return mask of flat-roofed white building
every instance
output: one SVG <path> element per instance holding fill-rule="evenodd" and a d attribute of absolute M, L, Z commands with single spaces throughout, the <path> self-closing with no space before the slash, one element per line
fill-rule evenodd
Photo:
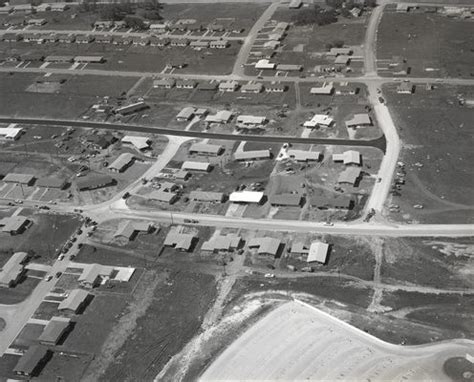
<path fill-rule="evenodd" d="M 240 191 L 232 192 L 229 197 L 229 201 L 235 203 L 242 203 L 249 204 L 247 203 L 260 204 L 264 197 L 264 193 L 263 192 L 255 191 L 251 191 L 243 190 L 245 191 Z"/>
<path fill-rule="evenodd" d="M 13 127 L 17 125 L 13 125 L 13 126 L 4 127 L 0 127 L 0 140 L 12 140 L 10 141 L 16 140 L 20 137 L 23 131 L 23 129 L 21 128 Z"/>

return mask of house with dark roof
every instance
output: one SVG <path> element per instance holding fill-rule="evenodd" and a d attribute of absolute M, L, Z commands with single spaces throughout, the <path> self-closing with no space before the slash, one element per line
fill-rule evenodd
<path fill-rule="evenodd" d="M 23 354 L 17 363 L 13 370 L 15 374 L 30 377 L 37 376 L 48 361 L 51 357 L 51 353 L 46 347 L 34 345 L 29 347 L 27 351 Z"/>
<path fill-rule="evenodd" d="M 287 207 L 300 207 L 302 202 L 302 196 L 298 194 L 284 193 L 282 194 L 278 194 L 270 196 L 270 203 L 272 206 Z"/>
<path fill-rule="evenodd" d="M 70 328 L 71 322 L 69 318 L 61 317 L 52 317 L 44 329 L 38 340 L 40 344 L 45 345 L 53 346 L 58 344 L 63 338 Z"/>

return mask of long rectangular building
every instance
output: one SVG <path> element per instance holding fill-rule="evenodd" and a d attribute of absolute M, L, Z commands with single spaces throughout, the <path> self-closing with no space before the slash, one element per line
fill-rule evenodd
<path fill-rule="evenodd" d="M 234 153 L 234 159 L 238 161 L 260 160 L 269 159 L 271 158 L 271 152 L 268 150 L 255 150 L 251 151 L 241 151 Z"/>
<path fill-rule="evenodd" d="M 191 154 L 209 155 L 216 156 L 220 155 L 223 151 L 224 150 L 223 146 L 219 145 L 210 144 L 204 143 L 195 143 L 190 147 L 189 152 Z"/>
<path fill-rule="evenodd" d="M 63 317 L 52 317 L 48 324 L 46 326 L 42 333 L 39 337 L 38 340 L 41 344 L 53 346 L 59 343 L 62 338 L 68 330 L 70 326 L 70 319 Z"/>
<path fill-rule="evenodd" d="M 192 191 L 190 194 L 189 199 L 193 201 L 208 202 L 213 202 L 220 203 L 224 201 L 225 196 L 224 194 L 220 192 L 200 191 Z"/>

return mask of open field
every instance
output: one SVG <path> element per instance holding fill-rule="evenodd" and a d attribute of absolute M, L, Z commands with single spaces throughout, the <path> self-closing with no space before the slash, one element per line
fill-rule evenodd
<path fill-rule="evenodd" d="M 474 53 L 471 48 L 474 41 L 474 24 L 469 20 L 461 20 L 457 18 L 450 18 L 440 14 L 424 13 L 397 13 L 388 11 L 384 13 L 382 20 L 378 29 L 377 48 L 377 54 L 379 73 L 389 75 L 389 71 L 379 70 L 387 67 L 387 63 L 395 56 L 400 56 L 405 58 L 413 76 L 454 77 L 472 77 L 474 73 L 472 65 L 474 58 Z"/>
<path fill-rule="evenodd" d="M 45 56 L 54 55 L 73 55 L 100 56 L 104 57 L 105 63 L 90 63 L 84 66 L 89 69 L 127 71 L 162 72 L 169 63 L 174 60 L 182 62 L 186 65 L 183 69 L 176 69 L 183 73 L 218 74 L 227 74 L 231 72 L 234 59 L 240 47 L 240 41 L 232 41 L 229 47 L 225 49 L 207 49 L 203 51 L 196 51 L 189 46 L 185 47 L 165 47 L 139 46 L 134 45 L 117 47 L 116 45 L 95 43 L 83 44 L 51 43 L 40 45 L 28 42 L 8 43 L 0 42 L 0 56 L 10 56 L 13 52 L 20 56 L 28 52 L 32 54 L 41 54 Z M 46 67 L 67 69 L 73 65 L 70 63 L 49 63 Z"/>
<path fill-rule="evenodd" d="M 192 19 L 199 23 L 201 23 L 205 26 L 214 22 L 218 24 L 223 21 L 233 29 L 244 29 L 243 36 L 247 34 L 249 30 L 262 13 L 268 7 L 269 3 L 261 2 L 256 3 L 247 3 L 244 5 L 236 3 L 235 4 L 229 3 L 221 4 L 217 3 L 207 4 L 164 4 L 160 13 L 163 18 L 167 20 L 177 21 L 180 19 Z"/>
<path fill-rule="evenodd" d="M 17 236 L 11 236 L 5 233 L 0 233 L 0 248 L 4 250 L 12 249 L 14 251 L 25 251 L 23 252 L 33 251 L 34 257 L 32 261 L 45 264 L 50 264 L 56 260 L 57 254 L 56 250 L 63 245 L 80 225 L 80 221 L 76 216 L 70 215 L 44 214 L 36 214 L 28 218 L 33 220 L 33 225 L 22 234 Z"/>
<path fill-rule="evenodd" d="M 144 315 L 137 320 L 137 326 L 135 330 L 128 334 L 128 338 L 119 350 L 107 370 L 101 376 L 101 380 L 121 379 L 126 381 L 141 380 L 152 380 L 172 355 L 178 352 L 197 332 L 204 316 L 215 296 L 215 283 L 213 277 L 189 272 L 164 271 L 166 277 L 157 286 L 153 293 L 153 298 Z"/>
<path fill-rule="evenodd" d="M 293 302 L 289 302 L 274 310 L 254 325 L 221 354 L 202 375 L 202 380 L 231 379 L 247 380 L 252 379 L 282 379 L 289 380 L 312 379 L 320 380 L 341 378 L 348 379 L 376 379 L 391 380 L 399 378 L 410 380 L 446 378 L 441 364 L 450 357 L 463 356 L 472 344 L 470 341 L 463 341 L 410 348 L 404 348 L 385 343 L 334 318 L 316 309 Z"/>
<path fill-rule="evenodd" d="M 471 123 L 474 117 L 474 109 L 459 105 L 457 93 L 466 98 L 472 97 L 472 91 L 464 87 L 437 86 L 432 90 L 427 90 L 422 86 L 417 87 L 413 95 L 396 94 L 394 86 L 388 86 L 383 89 L 403 143 L 400 160 L 405 163 L 406 182 L 392 198 L 392 203 L 400 206 L 400 212 L 389 214 L 395 220 L 412 221 L 426 223 L 473 223 L 473 207 L 471 194 L 473 173 L 471 164 L 474 158 L 470 143 L 472 139 Z M 423 205 L 422 209 L 413 208 L 416 204 Z"/>
<path fill-rule="evenodd" d="M 381 269 L 382 282 L 389 283 L 403 282 L 439 288 L 456 289 L 473 288 L 473 267 L 474 243 L 472 239 L 442 240 L 435 238 L 428 239 L 408 238 L 390 239 L 386 237 L 384 245 L 384 258 Z"/>
<path fill-rule="evenodd" d="M 41 280 L 41 278 L 35 277 L 28 277 L 28 272 L 26 272 L 25 276 L 20 283 L 19 283 L 13 288 L 2 288 L 0 291 L 0 304 L 7 304 L 5 305 L 17 304 L 25 300 L 31 293 L 36 287 Z"/>
<path fill-rule="evenodd" d="M 334 67 L 334 59 L 325 55 L 328 50 L 328 45 L 340 44 L 353 49 L 354 53 L 347 74 L 350 76 L 361 72 L 363 68 L 361 56 L 361 47 L 365 34 L 366 27 L 369 14 L 365 13 L 360 17 L 351 19 L 340 16 L 338 22 L 322 26 L 312 25 L 292 25 L 289 29 L 287 35 L 284 39 L 281 47 L 277 49 L 277 52 L 272 61 L 284 64 L 295 64 L 304 65 L 303 73 L 307 74 L 316 75 L 322 74 L 320 67 Z M 298 10 L 290 10 L 284 7 L 280 7 L 274 14 L 273 19 L 280 21 L 284 21 L 295 22 L 298 18 L 300 13 L 311 12 L 304 7 Z M 255 47 L 261 42 L 257 41 Z M 344 73 L 347 68 L 343 68 Z"/>
<path fill-rule="evenodd" d="M 42 93 L 40 98 L 37 93 L 27 91 L 28 86 L 32 84 L 38 76 L 33 74 L 14 73 L 16 74 L 0 73 L 0 102 L 3 116 L 11 116 L 20 115 L 24 117 L 44 117 L 70 119 L 77 118 L 97 101 L 97 96 L 104 96 L 117 97 L 128 90 L 137 80 L 133 78 L 121 77 L 119 82 L 113 78 L 90 76 L 63 76 L 66 80 L 57 93 Z"/>

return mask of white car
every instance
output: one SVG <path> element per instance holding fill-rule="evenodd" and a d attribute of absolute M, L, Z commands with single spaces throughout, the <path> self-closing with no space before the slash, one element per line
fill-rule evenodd
<path fill-rule="evenodd" d="M 268 273 L 263 276 L 266 278 L 275 278 L 275 275 L 272 273 Z"/>

